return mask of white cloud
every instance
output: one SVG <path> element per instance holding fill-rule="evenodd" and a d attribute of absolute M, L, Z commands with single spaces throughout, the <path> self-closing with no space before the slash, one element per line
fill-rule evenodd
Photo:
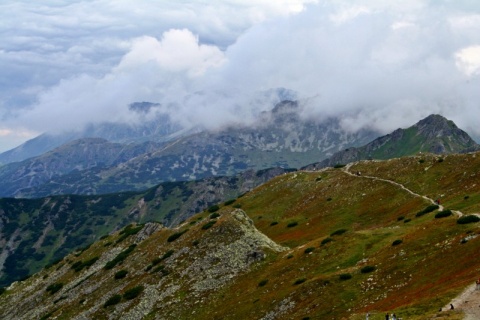
<path fill-rule="evenodd" d="M 269 109 L 278 96 L 264 93 L 279 87 L 294 90 L 305 104 L 303 116 L 322 120 L 330 116 L 342 116 L 344 126 L 352 131 L 368 125 L 386 132 L 401 126 L 406 126 L 431 113 L 441 113 L 480 136 L 480 130 L 475 123 L 480 97 L 479 57 L 480 31 L 480 6 L 468 1 L 438 1 L 410 0 L 401 2 L 334 0 L 330 1 L 290 0 L 275 1 L 231 0 L 219 2 L 175 1 L 171 0 L 136 2 L 98 0 L 94 1 L 55 2 L 7 1 L 0 4 L 0 32 L 2 39 L 0 59 L 5 80 L 0 79 L 0 115 L 5 126 L 27 128 L 37 131 L 78 127 L 90 121 L 135 121 L 127 109 L 128 104 L 135 101 L 158 102 L 186 125 L 200 124 L 212 128 L 227 122 L 251 122 L 259 112 Z"/>
<path fill-rule="evenodd" d="M 457 67 L 465 74 L 470 77 L 476 75 L 480 75 L 480 45 L 470 46 L 459 50 L 455 53 L 456 63 Z"/>

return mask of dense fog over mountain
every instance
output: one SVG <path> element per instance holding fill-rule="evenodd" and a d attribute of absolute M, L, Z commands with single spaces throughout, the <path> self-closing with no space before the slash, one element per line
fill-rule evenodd
<path fill-rule="evenodd" d="M 469 1 L 404 1 L 394 5 L 386 1 L 225 1 L 208 4 L 198 1 L 124 2 L 100 0 L 96 1 L 48 1 L 41 4 L 24 1 L 6 1 L 0 4 L 1 32 L 0 62 L 3 76 L 0 85 L 0 152 L 43 132 L 79 129 L 90 123 L 109 122 L 139 123 L 152 118 L 158 113 L 167 113 L 183 126 L 200 126 L 212 129 L 232 123 L 252 124 L 260 112 L 268 110 L 285 97 L 299 99 L 303 118 L 339 117 L 344 128 L 353 131 L 366 127 L 385 132 L 411 124 L 431 113 L 441 114 L 451 119 L 474 136 L 480 136 L 480 130 L 476 124 L 480 101 L 480 5 Z M 129 105 L 140 100 L 159 104 L 145 112 L 133 112 Z"/>

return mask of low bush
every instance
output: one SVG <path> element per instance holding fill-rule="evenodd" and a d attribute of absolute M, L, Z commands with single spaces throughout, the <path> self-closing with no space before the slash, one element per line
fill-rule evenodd
<path fill-rule="evenodd" d="M 407 218 L 409 219 L 405 219 L 404 222 L 405 223 L 407 223 L 411 221 L 411 219 Z"/>
<path fill-rule="evenodd" d="M 123 298 L 127 300 L 131 300 L 135 298 L 139 295 L 140 295 L 144 288 L 143 286 L 137 286 L 128 290 L 123 294 Z"/>
<path fill-rule="evenodd" d="M 276 221 L 274 221 L 270 223 L 270 226 L 274 226 L 278 224 L 278 222 Z"/>
<path fill-rule="evenodd" d="M 214 213 L 212 213 L 209 218 L 212 219 L 214 219 L 220 217 L 220 214 L 216 212 Z"/>
<path fill-rule="evenodd" d="M 424 209 L 416 213 L 416 217 L 419 217 L 436 210 L 440 207 L 437 205 L 429 205 Z"/>
<path fill-rule="evenodd" d="M 58 283 L 54 283 L 47 286 L 46 291 L 53 295 L 54 294 L 63 288 L 63 283 L 59 282 Z"/>
<path fill-rule="evenodd" d="M 217 211 L 221 208 L 217 205 L 214 205 L 208 208 L 208 212 L 212 213 Z"/>
<path fill-rule="evenodd" d="M 2 287 L 0 287 L 0 297 L 5 291 L 6 293 L 6 288 Z"/>
<path fill-rule="evenodd" d="M 298 222 L 291 222 L 287 224 L 288 229 L 289 228 L 294 227 L 298 225 Z"/>
<path fill-rule="evenodd" d="M 163 254 L 161 258 L 160 257 L 161 261 L 162 261 L 168 258 L 173 255 L 174 251 L 175 250 L 168 250 L 167 252 Z"/>
<path fill-rule="evenodd" d="M 216 222 L 216 220 L 212 220 L 202 226 L 202 229 L 205 230 L 206 230 L 212 227 Z"/>
<path fill-rule="evenodd" d="M 405 219 L 405 217 L 403 216 L 399 216 L 397 219 L 397 221 L 401 221 Z"/>
<path fill-rule="evenodd" d="M 228 206 L 232 204 L 237 200 L 235 199 L 232 199 L 228 200 L 224 202 L 224 206 Z"/>
<path fill-rule="evenodd" d="M 338 230 L 337 230 L 330 234 L 330 236 L 342 235 L 343 234 L 348 231 L 346 230 L 348 229 L 340 229 Z"/>
<path fill-rule="evenodd" d="M 167 240 L 167 242 L 172 242 L 176 240 L 182 236 L 182 235 L 188 231 L 188 229 L 185 229 L 185 230 L 178 232 L 176 232 L 168 237 Z"/>
<path fill-rule="evenodd" d="M 448 210 L 444 210 L 439 212 L 435 215 L 435 218 L 442 218 L 447 217 L 452 215 L 452 211 L 447 209 Z"/>
<path fill-rule="evenodd" d="M 362 267 L 360 271 L 362 273 L 368 273 L 372 272 L 376 270 L 376 268 L 377 267 L 368 265 L 363 267 Z"/>
<path fill-rule="evenodd" d="M 480 220 L 480 218 L 478 216 L 474 215 L 466 215 L 468 216 L 463 216 L 461 217 L 457 220 L 457 224 L 465 224 L 479 222 Z"/>
<path fill-rule="evenodd" d="M 326 238 L 321 241 L 321 244 L 322 246 L 328 243 L 333 241 L 333 239 L 329 237 Z"/>
<path fill-rule="evenodd" d="M 340 274 L 339 277 L 339 279 L 343 281 L 344 280 L 348 280 L 352 278 L 352 275 L 348 273 L 343 273 L 345 274 Z"/>
<path fill-rule="evenodd" d="M 464 200 L 468 200 L 469 198 L 469 196 L 467 194 L 465 197 L 464 195 Z"/>
<path fill-rule="evenodd" d="M 117 239 L 116 243 L 119 243 L 126 239 L 128 237 L 132 235 L 136 234 L 141 230 L 143 229 L 144 225 L 139 225 L 135 227 L 133 226 L 135 225 L 129 225 L 125 227 L 120 233 L 121 236 Z"/>
<path fill-rule="evenodd" d="M 84 268 L 87 268 L 93 265 L 99 258 L 100 257 L 96 256 L 84 262 L 82 261 L 78 261 L 73 264 L 72 263 L 71 269 L 75 270 L 75 272 L 79 272 L 80 271 Z"/>
<path fill-rule="evenodd" d="M 263 287 L 264 286 L 268 283 L 268 279 L 263 279 L 265 280 L 261 280 L 258 284 L 259 287 Z"/>
<path fill-rule="evenodd" d="M 301 279 L 297 279 L 294 283 L 294 285 L 298 285 L 305 282 L 306 280 L 306 278 L 299 278 Z"/>
<path fill-rule="evenodd" d="M 104 269 L 108 270 L 112 269 L 118 264 L 124 261 L 133 250 L 135 249 L 136 245 L 137 244 L 133 244 L 128 247 L 128 248 L 121 252 L 112 260 L 106 263 L 106 264 L 104 267 Z"/>
<path fill-rule="evenodd" d="M 118 294 L 115 294 L 106 301 L 103 306 L 105 308 L 112 305 L 115 305 L 121 302 L 122 296 Z"/>
<path fill-rule="evenodd" d="M 342 168 L 346 166 L 343 164 L 337 164 L 333 166 L 335 167 L 333 168 Z"/>
<path fill-rule="evenodd" d="M 241 208 L 242 207 L 240 203 L 237 203 L 232 206 L 234 208 Z"/>
<path fill-rule="evenodd" d="M 124 269 L 121 270 L 115 273 L 114 278 L 115 279 L 121 279 L 125 278 L 128 273 L 128 271 Z"/>
<path fill-rule="evenodd" d="M 306 254 L 313 252 L 315 249 L 314 247 L 309 247 L 305 249 L 304 252 Z"/>
<path fill-rule="evenodd" d="M 392 246 L 396 246 L 401 244 L 402 242 L 403 244 L 403 240 L 399 239 L 396 240 L 395 239 L 392 243 Z"/>

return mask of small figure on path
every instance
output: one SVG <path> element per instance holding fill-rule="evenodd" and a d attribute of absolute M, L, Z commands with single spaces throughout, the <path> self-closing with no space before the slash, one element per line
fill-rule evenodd
<path fill-rule="evenodd" d="M 386 313 L 385 318 L 385 320 L 389 320 L 389 315 L 390 314 Z"/>
<path fill-rule="evenodd" d="M 453 304 L 450 304 L 450 310 L 454 310 L 454 308 Z"/>
<path fill-rule="evenodd" d="M 366 320 L 369 320 L 370 315 L 368 311 L 366 314 Z"/>

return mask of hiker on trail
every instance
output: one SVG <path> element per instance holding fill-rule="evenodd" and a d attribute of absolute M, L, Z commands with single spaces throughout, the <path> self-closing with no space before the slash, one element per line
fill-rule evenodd
<path fill-rule="evenodd" d="M 389 315 L 390 314 L 386 313 L 385 318 L 385 320 L 389 320 Z"/>
<path fill-rule="evenodd" d="M 369 320 L 369 317 L 370 315 L 368 311 L 366 315 L 366 320 Z"/>
<path fill-rule="evenodd" d="M 476 279 L 476 290 L 480 290 L 480 277 L 477 281 Z"/>
<path fill-rule="evenodd" d="M 396 315 L 394 312 L 391 317 L 392 320 L 397 320 Z"/>
<path fill-rule="evenodd" d="M 453 304 L 450 304 L 450 309 L 453 310 L 454 310 L 454 308 Z"/>

